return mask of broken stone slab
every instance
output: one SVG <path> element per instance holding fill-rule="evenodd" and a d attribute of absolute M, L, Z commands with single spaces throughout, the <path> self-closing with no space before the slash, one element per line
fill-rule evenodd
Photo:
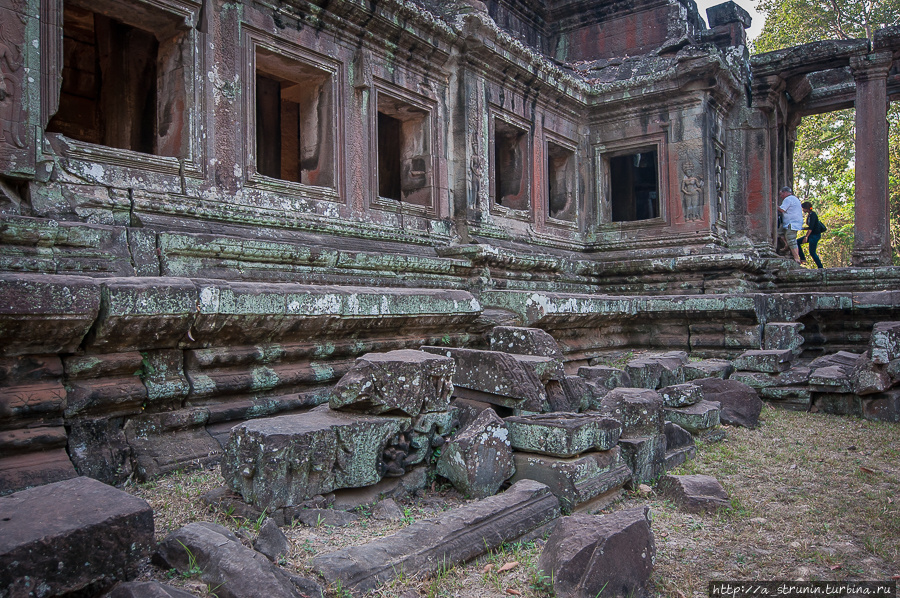
<path fill-rule="evenodd" d="M 676 424 L 666 420 L 665 425 L 666 446 L 665 457 L 665 470 L 668 471 L 695 457 L 697 451 L 693 435 L 689 432 Z"/>
<path fill-rule="evenodd" d="M 517 450 L 559 457 L 571 457 L 592 450 L 607 451 L 615 446 L 621 433 L 622 427 L 620 422 L 614 419 L 594 414 L 562 413 L 554 413 L 514 417 L 504 419 L 508 429 L 511 446 Z"/>
<path fill-rule="evenodd" d="M 331 392 L 329 406 L 334 410 L 344 410 L 376 415 L 393 414 L 414 417 L 423 412 L 438 412 L 447 410 L 453 390 L 452 380 L 455 367 L 453 359 L 416 350 L 398 350 L 385 353 L 369 353 L 357 359 L 349 371 L 340 379 Z"/>
<path fill-rule="evenodd" d="M 84 595 L 99 595 L 114 583 L 135 577 L 142 561 L 148 557 L 154 543 L 154 525 L 152 508 L 144 500 L 87 477 L 79 477 L 25 490 L 0 498 L 0 596 L 55 596 L 78 592 Z"/>
<path fill-rule="evenodd" d="M 801 366 L 795 366 L 786 371 L 775 374 L 756 372 L 735 371 L 729 378 L 747 385 L 757 390 L 772 387 L 802 386 L 806 386 L 809 382 L 810 375 L 811 371 L 809 367 Z"/>
<path fill-rule="evenodd" d="M 811 390 L 828 393 L 853 393 L 853 387 L 851 378 L 852 374 L 852 369 L 842 365 L 834 365 L 825 367 L 819 367 L 815 369 L 811 369 L 809 380 L 809 385 Z"/>
<path fill-rule="evenodd" d="M 724 379 L 729 378 L 734 370 L 734 367 L 731 361 L 723 359 L 709 359 L 685 364 L 683 368 L 685 381 L 688 382 L 697 379 L 712 377 L 716 377 Z"/>
<path fill-rule="evenodd" d="M 800 334 L 805 327 L 802 323 L 766 323 L 764 326 L 762 350 L 791 350 L 794 354 L 798 354 L 805 339 Z"/>
<path fill-rule="evenodd" d="M 544 484 L 531 480 L 522 480 L 512 485 L 507 491 L 446 512 L 435 518 L 419 521 L 408 526 L 393 535 L 317 557 L 312 560 L 311 567 L 330 583 L 340 582 L 343 587 L 355 592 L 367 592 L 401 575 L 406 576 L 425 575 L 470 560 L 501 545 L 541 529 L 560 516 L 559 501 Z"/>
<path fill-rule="evenodd" d="M 705 400 L 693 405 L 681 408 L 665 408 L 664 410 L 666 419 L 678 425 L 696 435 L 702 431 L 714 428 L 720 425 L 720 411 L 719 403 Z"/>
<path fill-rule="evenodd" d="M 762 402 L 756 390 L 738 380 L 721 380 L 716 377 L 693 381 L 701 388 L 705 401 L 719 403 L 720 414 L 718 419 L 721 423 L 746 427 L 751 429 L 757 427 L 762 408 Z M 701 426 L 702 429 L 715 426 Z M 678 423 L 674 418 L 673 422 Z"/>
<path fill-rule="evenodd" d="M 870 339 L 869 349 L 873 363 L 881 365 L 885 365 L 894 360 L 900 358 L 900 322 L 878 322 L 874 325 Z"/>
<path fill-rule="evenodd" d="M 620 439 L 619 444 L 623 458 L 632 471 L 632 484 L 650 483 L 665 471 L 666 457 L 666 434 L 659 434 L 650 436 Z"/>
<path fill-rule="evenodd" d="M 660 480 L 659 487 L 664 496 L 668 497 L 685 510 L 691 512 L 711 512 L 721 509 L 730 507 L 730 501 L 723 487 L 714 477 L 696 474 L 698 475 L 666 475 Z"/>
<path fill-rule="evenodd" d="M 754 350 L 746 351 L 737 357 L 733 363 L 735 370 L 768 373 L 778 373 L 788 370 L 791 366 L 791 362 L 794 358 L 794 354 L 791 350 L 785 349 L 780 350 Z"/>
<path fill-rule="evenodd" d="M 509 353 L 549 357 L 561 361 L 565 358 L 556 340 L 548 333 L 542 329 L 504 326 L 495 326 L 487 335 L 491 350 Z"/>
<path fill-rule="evenodd" d="M 852 388 L 854 393 L 861 396 L 879 393 L 884 391 L 891 387 L 892 383 L 891 378 L 887 370 L 886 365 L 879 365 L 869 358 L 868 352 L 859 357 L 853 369 L 851 380 Z"/>
<path fill-rule="evenodd" d="M 377 483 L 381 478 L 383 465 L 382 454 L 390 439 L 397 434 L 408 419 L 382 416 L 367 416 L 333 411 L 323 405 L 305 413 L 246 421 L 234 427 L 221 464 L 222 473 L 227 485 L 237 492 L 248 502 L 271 513 L 278 509 L 295 506 L 314 496 L 342 488 L 355 488 Z"/>
<path fill-rule="evenodd" d="M 423 346 L 422 350 L 430 353 L 452 357 L 456 363 L 456 371 L 453 378 L 455 396 L 528 412 L 538 413 L 549 411 L 549 400 L 544 384 L 550 380 L 559 380 L 565 374 L 559 361 L 548 357 L 509 354 L 500 352 Z"/>
<path fill-rule="evenodd" d="M 883 393 L 867 396 L 861 399 L 861 409 L 862 417 L 867 420 L 900 423 L 900 388 L 895 388 Z"/>
<path fill-rule="evenodd" d="M 194 598 L 194 595 L 169 585 L 154 581 L 150 582 L 127 582 L 118 584 L 115 588 L 105 595 L 105 598 Z"/>
<path fill-rule="evenodd" d="M 280 556 L 289 555 L 291 548 L 290 543 L 285 535 L 276 523 L 272 518 L 266 518 L 260 527 L 256 538 L 253 542 L 253 548 L 258 552 L 264 555 L 272 561 L 276 561 Z"/>
<path fill-rule="evenodd" d="M 537 481 L 547 485 L 560 501 L 562 508 L 566 511 L 570 511 L 579 505 L 614 490 L 618 490 L 631 479 L 631 471 L 621 457 L 619 447 L 610 450 L 588 453 L 578 457 L 562 458 L 523 452 L 516 452 L 514 456 L 516 472 L 510 481 L 514 483 L 520 480 L 528 479 Z"/>
<path fill-rule="evenodd" d="M 300 598 L 311 589 L 318 591 L 313 594 L 322 597 L 322 590 L 315 582 L 293 576 L 268 560 L 263 554 L 243 546 L 240 539 L 221 525 L 196 521 L 168 535 L 159 545 L 155 558 L 184 574 L 199 572 L 199 580 L 215 588 L 219 598 L 250 598 L 256 596 L 265 596 L 275 598 Z"/>
<path fill-rule="evenodd" d="M 685 381 L 684 367 L 688 362 L 687 352 L 681 351 L 673 351 L 661 354 L 644 355 L 627 363 L 624 369 L 631 379 L 633 387 L 652 389 L 684 383 Z"/>
<path fill-rule="evenodd" d="M 485 410 L 470 424 L 453 437 L 444 445 L 436 466 L 436 473 L 448 479 L 458 491 L 467 496 L 482 498 L 495 494 L 503 483 L 514 474 L 513 453 L 509 438 L 509 432 L 505 422 L 491 410 Z"/>
<path fill-rule="evenodd" d="M 622 422 L 622 437 L 634 437 L 661 434 L 663 430 L 664 420 L 662 416 L 663 402 L 655 390 L 640 388 L 617 388 L 610 391 L 601 401 L 599 412 Z"/>
<path fill-rule="evenodd" d="M 649 519 L 649 507 L 645 506 L 600 516 L 584 514 L 577 514 L 561 518 L 551 534 L 538 560 L 537 569 L 550 578 L 555 595 L 576 598 L 584 598 L 608 595 L 641 598 L 652 596 L 650 581 L 656 549 Z"/>
<path fill-rule="evenodd" d="M 853 368 L 861 354 L 844 351 L 839 351 L 832 354 L 822 356 L 815 359 L 808 364 L 809 368 L 814 371 L 820 368 L 836 366 L 847 368 Z"/>
<path fill-rule="evenodd" d="M 585 380 L 585 381 L 594 391 L 594 396 L 600 398 L 614 388 L 621 387 L 632 387 L 631 377 L 624 370 L 609 366 L 598 365 L 596 366 L 583 366 L 578 369 L 577 375 Z"/>
<path fill-rule="evenodd" d="M 703 393 L 700 387 L 691 383 L 685 383 L 665 387 L 657 391 L 662 400 L 664 405 L 668 407 L 681 407 L 695 404 L 704 398 Z"/>

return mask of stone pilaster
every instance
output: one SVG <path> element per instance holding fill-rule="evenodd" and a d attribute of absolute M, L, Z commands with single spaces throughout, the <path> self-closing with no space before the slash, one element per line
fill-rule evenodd
<path fill-rule="evenodd" d="M 892 63 L 892 55 L 889 51 L 851 57 L 850 65 L 856 84 L 856 151 L 855 174 L 855 235 L 852 263 L 857 266 L 868 265 L 891 265 L 891 253 L 889 223 L 888 178 L 888 138 L 886 78 Z"/>

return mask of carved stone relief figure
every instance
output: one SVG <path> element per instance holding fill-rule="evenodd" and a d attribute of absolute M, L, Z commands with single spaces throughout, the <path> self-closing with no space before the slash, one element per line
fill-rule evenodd
<path fill-rule="evenodd" d="M 22 28 L 17 26 L 16 20 L 0 18 L 0 156 L 8 151 L 10 146 L 19 149 L 26 147 L 25 130 L 26 119 L 22 91 L 24 70 L 21 50 L 22 40 Z M 0 16 L 10 16 L 11 12 L 3 9 Z"/>
<path fill-rule="evenodd" d="M 694 165 L 692 161 L 686 160 L 682 167 L 684 174 L 681 187 L 683 203 L 683 209 L 685 220 L 690 221 L 698 220 L 702 219 L 703 196 L 702 193 L 704 182 L 702 178 L 694 176 Z"/>

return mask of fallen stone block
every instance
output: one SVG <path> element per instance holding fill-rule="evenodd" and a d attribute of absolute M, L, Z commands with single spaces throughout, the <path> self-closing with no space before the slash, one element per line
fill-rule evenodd
<path fill-rule="evenodd" d="M 788 370 L 777 374 L 737 371 L 731 374 L 729 379 L 738 381 L 755 389 L 759 389 L 773 387 L 796 386 L 803 386 L 808 385 L 811 371 L 810 368 L 802 366 L 795 366 Z"/>
<path fill-rule="evenodd" d="M 636 388 L 617 388 L 612 390 L 601 400 L 599 412 L 622 422 L 622 437 L 633 437 L 659 434 L 663 432 L 664 419 L 662 415 L 663 403 L 656 390 Z"/>
<path fill-rule="evenodd" d="M 879 393 L 884 391 L 891 387 L 892 382 L 886 365 L 880 365 L 868 358 L 868 353 L 861 355 L 853 369 L 851 380 L 852 388 L 854 393 L 861 396 Z"/>
<path fill-rule="evenodd" d="M 666 438 L 665 433 L 651 436 L 620 439 L 619 444 L 623 458 L 632 471 L 633 484 L 648 483 L 659 477 L 665 471 L 666 457 Z"/>
<path fill-rule="evenodd" d="M 568 404 L 568 409 L 554 409 L 558 411 L 569 411 L 580 412 L 590 408 L 595 394 L 592 389 L 582 377 L 567 375 L 560 381 Z"/>
<path fill-rule="evenodd" d="M 180 589 L 154 581 L 152 582 L 127 582 L 118 584 L 112 591 L 105 595 L 105 598 L 194 598 L 193 594 L 191 594 Z"/>
<path fill-rule="evenodd" d="M 496 326 L 489 331 L 488 338 L 491 350 L 509 353 L 549 357 L 561 361 L 564 357 L 559 345 L 551 335 L 542 329 L 504 326 Z"/>
<path fill-rule="evenodd" d="M 891 361 L 900 358 L 900 322 L 879 322 L 874 325 L 870 339 L 869 348 L 873 363 L 881 365 L 887 364 Z"/>
<path fill-rule="evenodd" d="M 883 393 L 872 395 L 862 398 L 861 403 L 861 407 L 862 417 L 868 420 L 890 422 L 900 422 L 900 389 L 895 388 Z"/>
<path fill-rule="evenodd" d="M 757 427 L 762 407 L 762 402 L 756 390 L 747 385 L 735 380 L 721 380 L 717 378 L 701 379 L 693 382 L 702 390 L 704 401 L 719 403 L 720 412 L 719 419 L 721 423 L 746 427 L 751 429 Z M 714 425 L 702 426 L 698 429 L 714 427 Z M 680 422 L 670 418 L 675 424 Z"/>
<path fill-rule="evenodd" d="M 833 354 L 824 355 L 813 360 L 807 365 L 812 371 L 820 368 L 836 366 L 851 368 L 854 366 L 860 355 L 860 354 L 843 351 L 839 351 Z"/>
<path fill-rule="evenodd" d="M 802 332 L 805 327 L 802 323 L 768 323 L 764 326 L 762 350 L 789 350 L 798 355 L 804 340 L 800 333 Z"/>
<path fill-rule="evenodd" d="M 714 428 L 720 425 L 720 412 L 719 403 L 704 400 L 694 405 L 681 408 L 665 408 L 664 410 L 666 419 L 678 425 L 694 434 L 698 434 L 702 431 Z"/>
<path fill-rule="evenodd" d="M 695 404 L 704 398 L 703 392 L 699 386 L 689 383 L 685 383 L 664 387 L 657 391 L 663 402 L 664 406 L 669 407 L 681 407 Z"/>
<path fill-rule="evenodd" d="M 516 450 L 559 457 L 571 457 L 592 450 L 607 451 L 615 446 L 621 433 L 621 423 L 614 419 L 593 414 L 561 413 L 554 413 L 506 418 L 505 422 L 508 428 L 511 445 Z"/>
<path fill-rule="evenodd" d="M 142 560 L 149 556 L 154 542 L 153 509 L 143 500 L 90 478 L 78 477 L 25 490 L 0 498 L 0 596 L 55 596 L 77 592 L 83 595 L 99 595 L 115 583 L 134 577 Z"/>
<path fill-rule="evenodd" d="M 436 472 L 450 481 L 456 489 L 468 497 L 483 498 L 495 494 L 503 483 L 514 473 L 514 467 L 508 429 L 503 420 L 490 410 L 485 410 L 470 425 L 463 429 L 443 446 L 437 465 Z"/>
<path fill-rule="evenodd" d="M 424 346 L 422 350 L 430 353 L 452 357 L 456 363 L 456 371 L 453 377 L 454 396 L 480 401 L 520 411 L 539 413 L 551 410 L 545 386 L 546 381 L 561 379 L 565 374 L 559 361 L 548 357 L 520 355 L 491 351 L 434 347 Z"/>
<path fill-rule="evenodd" d="M 276 561 L 278 557 L 286 555 L 290 553 L 291 545 L 287 538 L 276 523 L 272 518 L 266 518 L 260 527 L 256 538 L 253 542 L 253 548 L 258 552 L 264 555 L 272 561 Z"/>
<path fill-rule="evenodd" d="M 691 512 L 712 512 L 716 510 L 729 507 L 730 503 L 727 494 L 722 486 L 715 478 L 705 475 L 666 475 L 660 480 L 659 487 L 664 496 L 668 497 L 685 510 Z"/>
<path fill-rule="evenodd" d="M 723 379 L 729 378 L 734 369 L 731 361 L 723 359 L 709 359 L 696 362 L 689 362 L 683 366 L 684 378 L 686 382 L 702 378 L 715 377 Z"/>
<path fill-rule="evenodd" d="M 685 382 L 684 366 L 688 363 L 687 353 L 682 351 L 675 351 L 654 355 L 645 355 L 630 361 L 626 364 L 625 369 L 635 387 L 653 389 Z"/>
<path fill-rule="evenodd" d="M 322 590 L 315 582 L 293 576 L 271 562 L 262 554 L 244 546 L 236 536 L 221 525 L 205 522 L 190 524 L 168 535 L 159 545 L 155 558 L 182 573 L 198 574 L 200 580 L 214 588 L 219 598 L 248 598 L 259 596 L 278 598 L 300 598 L 305 595 L 322 596 Z"/>
<path fill-rule="evenodd" d="M 570 511 L 579 505 L 611 491 L 621 489 L 631 478 L 631 471 L 621 457 L 620 451 L 617 447 L 607 451 L 587 453 L 578 457 L 562 458 L 530 453 L 518 452 L 514 454 L 516 472 L 510 481 L 514 483 L 525 479 L 534 480 L 547 485 L 560 502 L 564 511 Z"/>
<path fill-rule="evenodd" d="M 648 597 L 653 595 L 650 580 L 656 549 L 649 519 L 649 507 L 641 507 L 601 516 L 577 514 L 561 518 L 548 539 L 536 567 L 550 578 L 555 595 L 576 598 L 593 598 L 597 596 Z"/>
<path fill-rule="evenodd" d="M 342 488 L 354 488 L 373 484 L 381 480 L 383 465 L 382 454 L 388 443 L 408 420 L 394 417 L 347 414 L 330 410 L 324 405 L 305 413 L 246 421 L 234 427 L 221 464 L 222 474 L 227 484 L 248 502 L 271 513 L 278 509 L 295 506 L 314 496 Z"/>
<path fill-rule="evenodd" d="M 852 368 L 839 365 L 831 365 L 833 366 L 821 367 L 811 370 L 809 381 L 809 385 L 811 389 L 818 392 L 833 393 L 853 393 L 852 374 Z"/>
<path fill-rule="evenodd" d="M 667 471 L 695 457 L 697 452 L 693 435 L 689 432 L 676 424 L 666 420 L 665 425 L 666 448 L 665 455 L 665 470 Z"/>
<path fill-rule="evenodd" d="M 597 365 L 599 366 L 583 366 L 578 369 L 577 375 L 583 379 L 594 392 L 594 396 L 601 399 L 608 391 L 618 387 L 632 387 L 631 377 L 624 370 L 614 367 Z"/>
<path fill-rule="evenodd" d="M 837 415 L 862 416 L 862 399 L 856 395 L 847 393 L 825 393 L 813 392 L 810 412 L 815 413 L 823 413 Z"/>
<path fill-rule="evenodd" d="M 752 350 L 744 352 L 734 360 L 733 364 L 736 370 L 741 371 L 745 371 L 771 373 L 778 373 L 787 370 L 791 367 L 791 362 L 794 357 L 794 353 L 790 350 L 785 349 L 781 350 Z"/>
<path fill-rule="evenodd" d="M 451 358 L 413 350 L 398 350 L 384 353 L 370 353 L 358 358 L 349 371 L 338 382 L 330 394 L 329 405 L 333 410 L 344 410 L 377 415 L 392 414 L 414 417 L 423 412 L 447 411 L 453 389 L 452 380 L 456 365 Z"/>
<path fill-rule="evenodd" d="M 369 591 L 401 575 L 407 576 L 424 575 L 470 560 L 507 542 L 512 542 L 545 526 L 560 516 L 559 501 L 546 486 L 532 480 L 521 480 L 502 493 L 449 511 L 435 518 L 416 522 L 391 535 L 360 546 L 354 546 L 314 558 L 310 566 L 330 583 L 341 582 L 342 587 L 361 593 Z"/>

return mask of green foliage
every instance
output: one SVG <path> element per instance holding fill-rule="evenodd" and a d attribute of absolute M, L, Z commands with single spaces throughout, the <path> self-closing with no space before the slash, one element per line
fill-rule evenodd
<path fill-rule="evenodd" d="M 797 197 L 812 202 L 821 219 L 829 228 L 819 244 L 819 254 L 826 267 L 848 266 L 853 245 L 854 211 L 855 109 L 849 109 L 830 113 L 805 117 L 798 127 L 794 158 L 794 186 Z M 866 38 L 872 41 L 875 30 L 900 23 L 900 0 L 760 0 L 759 7 L 766 15 L 765 25 L 761 34 L 752 44 L 755 53 L 768 52 L 815 41 Z M 893 103 L 889 109 L 889 185 L 892 245 L 896 248 L 900 245 L 900 105 Z M 895 248 L 894 265 L 900 265 L 900 259 Z"/>

